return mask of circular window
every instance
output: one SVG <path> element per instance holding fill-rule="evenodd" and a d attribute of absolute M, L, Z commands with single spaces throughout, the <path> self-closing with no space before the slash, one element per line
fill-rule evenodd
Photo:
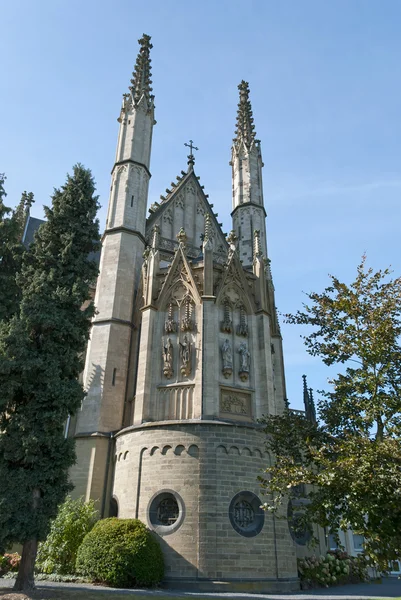
<path fill-rule="evenodd" d="M 185 514 L 184 504 L 182 498 L 175 492 L 171 490 L 162 490 L 154 495 L 149 503 L 148 512 L 148 523 L 150 527 L 160 535 L 166 535 L 175 531 L 179 528 L 183 521 Z"/>
<path fill-rule="evenodd" d="M 264 523 L 264 512 L 261 506 L 261 501 L 253 492 L 243 491 L 234 496 L 230 504 L 229 511 L 229 516 L 231 524 L 237 533 L 246 537 L 252 537 L 257 535 L 262 530 Z"/>
<path fill-rule="evenodd" d="M 308 544 L 312 536 L 312 532 L 311 531 L 303 520 L 302 506 L 302 502 L 295 500 L 290 500 L 288 504 L 287 515 L 289 530 L 292 538 L 297 545 L 304 546 Z"/>

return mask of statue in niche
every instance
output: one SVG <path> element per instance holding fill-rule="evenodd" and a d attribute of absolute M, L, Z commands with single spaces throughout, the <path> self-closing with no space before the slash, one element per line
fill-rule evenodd
<path fill-rule="evenodd" d="M 191 300 L 189 296 L 186 296 L 185 301 L 184 317 L 183 318 L 181 322 L 181 329 L 183 332 L 188 331 L 192 331 L 194 328 L 194 324 L 192 320 L 192 305 Z"/>
<path fill-rule="evenodd" d="M 180 342 L 180 348 L 181 366 L 180 370 L 182 375 L 188 376 L 191 371 L 191 344 L 186 335 L 185 334 L 183 341 L 184 342 Z"/>
<path fill-rule="evenodd" d="M 225 378 L 231 376 L 233 368 L 233 362 L 232 349 L 231 342 L 227 338 L 223 344 L 221 348 L 222 359 L 223 363 L 223 373 Z"/>
<path fill-rule="evenodd" d="M 228 300 L 224 300 L 224 318 L 222 322 L 221 323 L 221 330 L 222 332 L 231 333 L 232 331 L 232 321 L 230 318 L 230 306 Z"/>
<path fill-rule="evenodd" d="M 173 305 L 171 302 L 168 307 L 168 313 L 167 318 L 165 322 L 165 332 L 168 333 L 175 333 L 177 330 L 177 324 L 174 320 L 173 315 Z"/>
<path fill-rule="evenodd" d="M 248 326 L 246 321 L 245 310 L 243 305 L 241 305 L 240 308 L 240 321 L 238 325 L 237 326 L 237 332 L 236 330 L 237 335 L 247 337 L 248 333 Z"/>
<path fill-rule="evenodd" d="M 163 348 L 163 363 L 164 361 L 163 372 L 164 376 L 169 379 L 173 376 L 173 346 L 170 338 L 168 338 L 167 343 Z"/>
<path fill-rule="evenodd" d="M 239 374 L 241 381 L 245 381 L 249 378 L 250 364 L 250 353 L 245 342 L 242 342 L 239 347 L 238 351 L 240 355 L 240 363 Z"/>

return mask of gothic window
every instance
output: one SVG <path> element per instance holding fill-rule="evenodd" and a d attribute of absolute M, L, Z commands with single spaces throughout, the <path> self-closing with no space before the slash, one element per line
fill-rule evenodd
<path fill-rule="evenodd" d="M 185 508 L 182 498 L 175 492 L 171 490 L 162 490 L 155 494 L 151 500 L 148 507 L 148 523 L 150 527 L 160 535 L 167 535 L 177 530 L 181 525 L 184 519 L 185 513 Z"/>
<path fill-rule="evenodd" d="M 259 534 L 263 527 L 264 523 L 264 512 L 262 508 L 260 499 L 254 494 L 248 491 L 244 491 L 235 495 L 230 504 L 229 511 L 229 516 L 231 524 L 236 532 L 245 537 L 253 537 Z"/>

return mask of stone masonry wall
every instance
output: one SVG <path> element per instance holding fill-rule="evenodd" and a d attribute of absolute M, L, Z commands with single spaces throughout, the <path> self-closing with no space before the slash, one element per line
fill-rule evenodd
<path fill-rule="evenodd" d="M 263 529 L 253 537 L 245 537 L 234 530 L 229 517 L 230 502 L 235 495 L 243 491 L 252 492 L 263 502 L 257 478 L 270 459 L 264 451 L 263 434 L 252 425 L 246 426 L 211 421 L 182 423 L 166 422 L 128 428 L 117 435 L 113 492 L 119 507 L 119 517 L 139 519 L 151 526 L 149 519 L 149 503 L 159 491 L 170 490 L 182 497 L 185 508 L 185 516 L 180 527 L 174 532 L 159 537 L 165 555 L 167 579 L 251 580 L 290 580 L 297 587 L 297 570 L 294 544 L 289 534 L 287 522 L 274 520 L 271 515 L 265 513 Z"/>

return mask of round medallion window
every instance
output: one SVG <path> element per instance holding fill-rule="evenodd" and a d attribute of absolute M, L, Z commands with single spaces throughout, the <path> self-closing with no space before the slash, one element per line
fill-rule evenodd
<path fill-rule="evenodd" d="M 231 501 L 229 509 L 229 516 L 231 524 L 237 533 L 246 537 L 252 537 L 257 535 L 262 530 L 264 523 L 264 512 L 261 506 L 261 501 L 253 492 L 243 491 L 236 495 Z"/>
<path fill-rule="evenodd" d="M 302 509 L 302 501 L 292 500 L 288 502 L 287 515 L 289 530 L 292 538 L 297 545 L 304 546 L 308 544 L 312 536 L 312 532 L 303 521 L 302 516 L 303 516 Z"/>
<path fill-rule="evenodd" d="M 148 507 L 148 523 L 150 527 L 160 535 L 166 535 L 175 531 L 179 528 L 183 521 L 185 514 L 184 504 L 182 498 L 175 492 L 171 490 L 162 490 L 154 495 L 151 500 Z"/>

